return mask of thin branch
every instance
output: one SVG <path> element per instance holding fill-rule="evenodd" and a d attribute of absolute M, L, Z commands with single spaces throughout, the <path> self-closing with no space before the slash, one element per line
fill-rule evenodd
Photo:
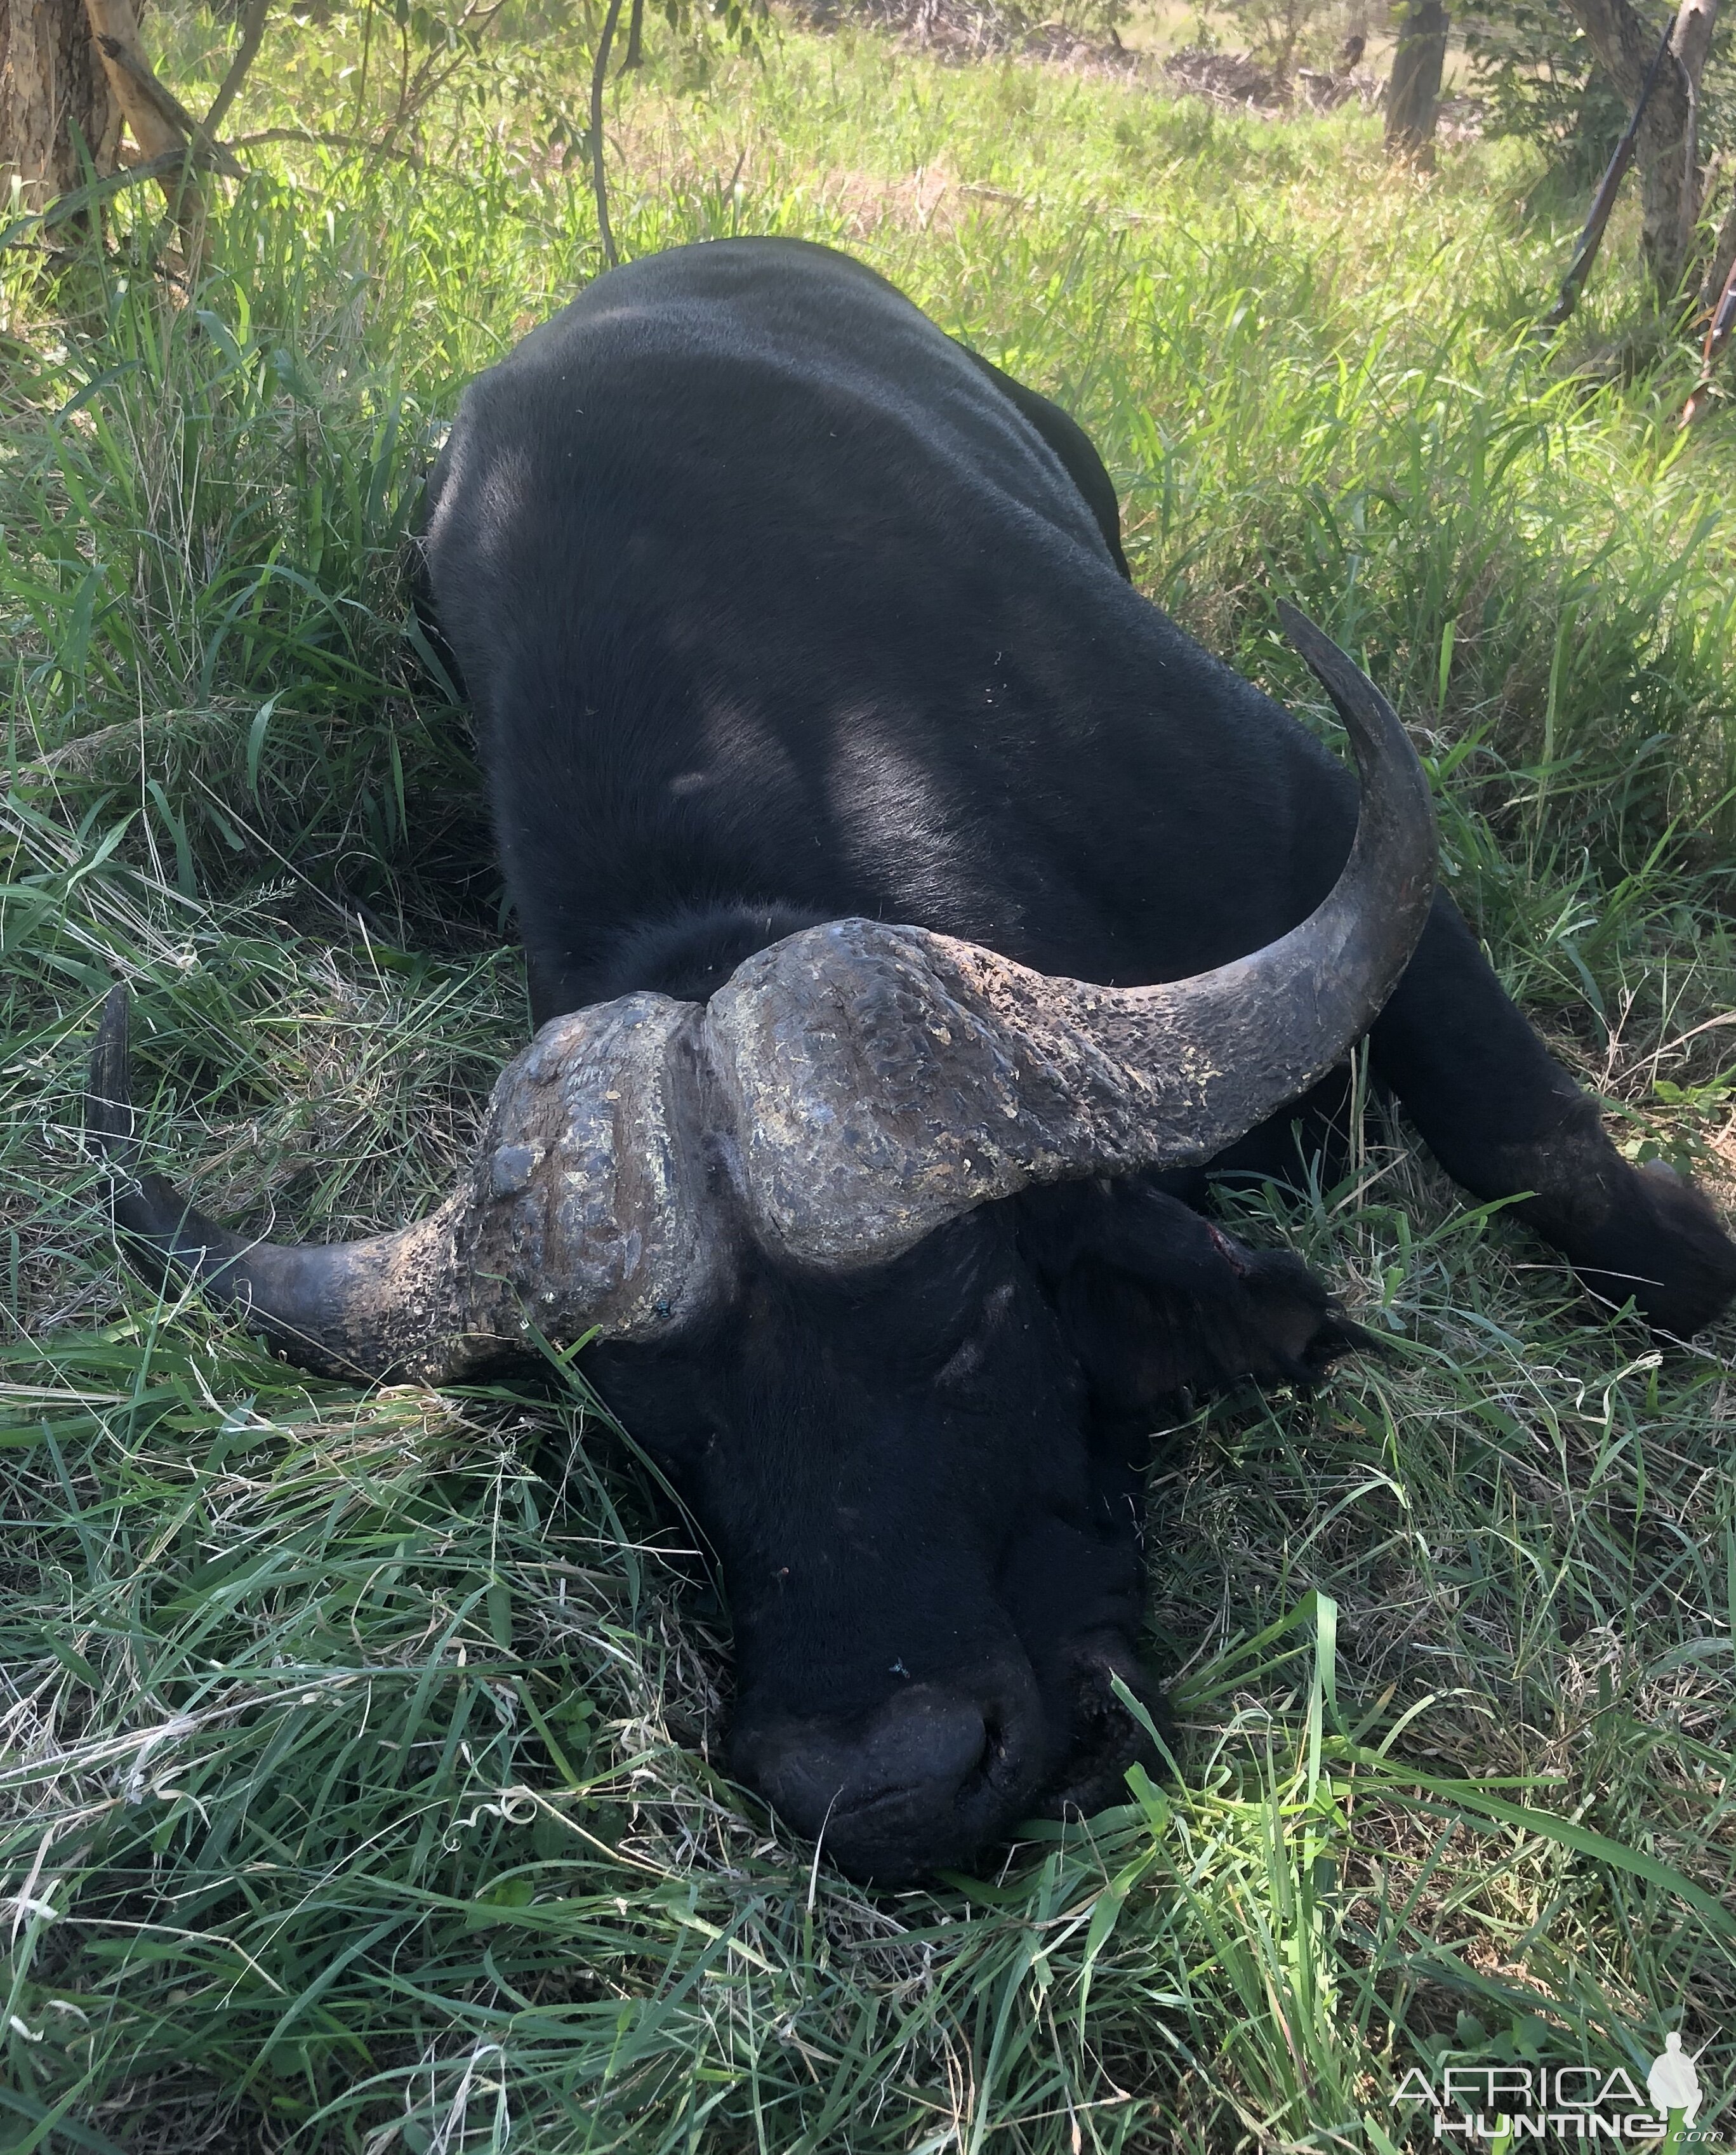
<path fill-rule="evenodd" d="M 437 78 L 431 74 L 433 60 L 425 61 L 408 85 L 407 90 L 401 92 L 399 105 L 379 141 L 382 147 L 392 148 L 399 133 L 413 121 L 424 105 L 438 93 L 464 63 L 468 56 L 461 52 Z"/>
<path fill-rule="evenodd" d="M 1643 82 L 1631 116 L 1611 158 L 1592 203 L 1570 266 L 1563 278 L 1556 303 L 1544 319 L 1545 330 L 1559 329 L 1573 313 L 1597 258 L 1621 185 L 1634 159 L 1639 130 L 1666 59 L 1670 55 L 1675 26 L 1673 19 L 1667 28 Z"/>
<path fill-rule="evenodd" d="M 590 102 L 590 122 L 593 193 L 597 208 L 601 243 L 606 265 L 611 269 L 619 264 L 609 220 L 602 120 L 602 105 L 609 54 L 623 0 L 611 0 L 599 38 L 592 73 Z"/>
<path fill-rule="evenodd" d="M 202 125 L 205 132 L 213 136 L 237 95 L 259 49 L 270 0 L 248 0 L 241 19 L 240 38 L 228 69 Z"/>
<path fill-rule="evenodd" d="M 1689 426 L 1708 402 L 1717 366 L 1736 329 L 1736 262 L 1733 264 L 1707 330 L 1703 350 L 1700 379 L 1680 414 L 1678 427 Z"/>
<path fill-rule="evenodd" d="M 150 64 L 119 38 L 100 31 L 95 40 L 106 56 L 129 75 L 161 118 L 191 141 L 195 139 L 197 125 L 191 114 L 156 77 Z"/>
<path fill-rule="evenodd" d="M 1733 269 L 1736 267 L 1736 194 L 1733 198 L 1720 225 L 1698 295 L 1699 311 L 1704 315 L 1715 312 Z"/>
<path fill-rule="evenodd" d="M 453 31 L 458 49 L 448 58 L 435 49 L 427 54 L 406 89 L 401 88 L 399 107 L 382 139 L 387 143 L 393 141 L 399 133 L 440 90 L 472 54 L 463 49 L 467 35 L 474 50 L 504 6 L 504 0 L 469 0 Z"/>
<path fill-rule="evenodd" d="M 421 157 L 416 151 L 397 147 L 390 143 L 346 133 L 321 131 L 285 126 L 258 131 L 245 136 L 233 138 L 231 147 L 243 149 L 279 143 L 295 143 L 335 148 L 392 158 L 408 165 L 418 171 L 422 168 Z"/>
<path fill-rule="evenodd" d="M 398 96 L 397 111 L 388 130 L 388 136 L 395 137 L 407 115 L 410 78 L 410 33 L 409 18 L 407 13 L 399 26 L 401 49 L 401 59 Z"/>
<path fill-rule="evenodd" d="M 217 143 L 196 119 L 162 84 L 146 61 L 119 38 L 99 32 L 95 40 L 107 58 L 126 74 L 164 122 L 181 133 L 197 151 L 201 159 L 233 179 L 246 177 L 244 169 L 222 145 Z"/>
<path fill-rule="evenodd" d="M 622 74 L 639 68 L 643 63 L 643 28 L 645 0 L 632 0 L 626 54 L 622 66 Z"/>
<path fill-rule="evenodd" d="M 355 122 L 359 125 L 363 116 L 371 59 L 375 9 L 371 0 L 364 12 L 361 59 L 358 75 L 355 112 Z"/>

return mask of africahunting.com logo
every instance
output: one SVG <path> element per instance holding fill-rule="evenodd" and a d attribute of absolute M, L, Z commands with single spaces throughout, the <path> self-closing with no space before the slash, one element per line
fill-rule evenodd
<path fill-rule="evenodd" d="M 1713 2146 L 1713 2134 L 1695 2126 L 1703 2096 L 1693 2058 L 1673 2032 L 1650 2067 L 1643 2091 L 1624 2069 L 1522 2062 L 1437 2064 L 1431 2068 L 1415 2066 L 1395 2090 L 1393 2101 L 1412 2145 L 1421 2134 L 1451 2147 L 1488 2148 L 1490 2155 L 1507 2155 L 1527 2142 L 1640 2142 L 1661 2155 Z"/>

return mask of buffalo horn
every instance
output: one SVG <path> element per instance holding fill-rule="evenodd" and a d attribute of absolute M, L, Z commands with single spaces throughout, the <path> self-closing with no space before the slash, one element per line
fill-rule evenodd
<path fill-rule="evenodd" d="M 619 1341 L 653 1341 L 685 1330 L 725 1301 L 743 1243 L 829 1271 L 889 1261 L 951 1217 L 1033 1185 L 1205 1160 L 1305 1091 L 1363 1034 L 1401 976 L 1427 916 L 1435 880 L 1435 832 L 1426 781 L 1395 714 L 1349 658 L 1293 608 L 1282 607 L 1286 630 L 1327 688 L 1349 730 L 1364 786 L 1356 839 L 1335 888 L 1308 920 L 1252 955 L 1173 984 L 1125 990 L 1045 976 L 978 946 L 918 929 L 849 919 L 799 932 L 745 961 L 705 1008 L 643 992 L 555 1019 L 500 1076 L 479 1149 L 451 1197 L 428 1217 L 397 1232 L 331 1246 L 277 1246 L 219 1228 L 139 1165 L 130 1091 L 126 990 L 110 992 L 92 1058 L 86 1124 L 116 1169 L 115 1220 L 156 1274 L 195 1276 L 300 1363 L 346 1374 L 461 1379 L 545 1339 L 565 1346 L 595 1330 Z"/>
<path fill-rule="evenodd" d="M 708 1046 L 740 1146 L 738 1170 L 750 1231 L 760 1244 L 825 1270 L 888 1262 L 951 1217 L 1033 1185 L 1205 1161 L 1308 1090 L 1363 1035 L 1401 978 L 1428 915 L 1436 882 L 1436 840 L 1427 781 L 1394 709 L 1346 655 L 1293 607 L 1279 607 L 1285 631 L 1325 687 L 1349 732 L 1363 786 L 1356 837 L 1338 883 L 1317 909 L 1291 932 L 1250 955 L 1170 984 L 1120 990 L 1042 975 L 976 945 L 921 929 L 849 919 L 803 931 L 747 960 L 709 1006 Z"/>
<path fill-rule="evenodd" d="M 115 1170 L 115 1219 L 151 1275 L 195 1277 L 218 1300 L 237 1307 L 294 1362 L 337 1374 L 457 1380 L 533 1348 L 533 1333 L 568 1344 L 596 1327 L 616 1339 L 652 1339 L 689 1324 L 720 1296 L 731 1253 L 726 1226 L 704 1183 L 697 1039 L 699 1009 L 655 995 L 638 995 L 552 1021 L 502 1074 L 491 1100 L 481 1147 L 453 1194 L 432 1214 L 402 1230 L 341 1244 L 281 1246 L 234 1235 L 195 1211 L 161 1175 L 140 1172 L 130 1084 L 127 991 L 110 990 L 91 1059 L 85 1124 Z"/>

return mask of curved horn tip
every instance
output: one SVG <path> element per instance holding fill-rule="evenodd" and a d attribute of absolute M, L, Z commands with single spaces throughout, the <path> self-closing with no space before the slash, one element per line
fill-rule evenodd
<path fill-rule="evenodd" d="M 129 1143 L 135 1134 L 130 1070 L 130 992 L 124 983 L 116 982 L 105 996 L 90 1059 L 84 1106 L 86 1129 L 105 1149 Z"/>
<path fill-rule="evenodd" d="M 1319 625 L 1288 599 L 1279 597 L 1275 608 L 1286 637 L 1304 659 L 1348 721 L 1350 718 L 1384 718 L 1391 709 L 1380 692 L 1346 651 L 1332 640 Z"/>
<path fill-rule="evenodd" d="M 1298 649 L 1303 649 L 1308 641 L 1314 640 L 1324 644 L 1334 653 L 1339 650 L 1316 622 L 1290 599 L 1281 595 L 1275 601 L 1276 610 L 1285 634 Z"/>
<path fill-rule="evenodd" d="M 1355 662 L 1293 603 L 1280 597 L 1276 606 L 1285 634 L 1324 686 L 1349 734 L 1364 785 L 1365 816 L 1375 798 L 1385 803 L 1376 813 L 1381 821 L 1398 811 L 1399 801 L 1407 795 L 1425 835 L 1430 880 L 1432 884 L 1438 846 L 1430 781 L 1402 721 L 1386 697 Z"/>

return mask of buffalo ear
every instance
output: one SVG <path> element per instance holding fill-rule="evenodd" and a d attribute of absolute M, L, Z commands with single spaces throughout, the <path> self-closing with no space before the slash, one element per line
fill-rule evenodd
<path fill-rule="evenodd" d="M 1380 1344 L 1345 1317 L 1324 1285 L 1288 1252 L 1251 1252 L 1143 1177 L 1036 1194 L 1022 1198 L 1022 1245 L 1048 1292 L 1090 1385 L 1097 1412 L 1118 1418 L 1145 1414 L 1185 1394 L 1221 1392 L 1244 1382 L 1313 1387 L 1341 1354 Z"/>

